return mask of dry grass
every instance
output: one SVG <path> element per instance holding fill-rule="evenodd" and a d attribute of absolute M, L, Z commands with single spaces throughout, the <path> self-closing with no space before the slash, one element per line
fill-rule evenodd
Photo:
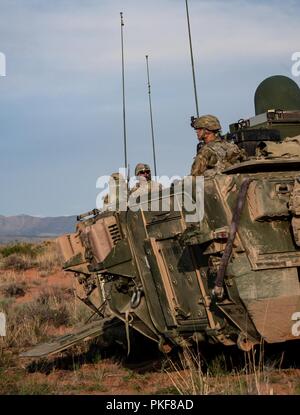
<path fill-rule="evenodd" d="M 47 242 L 42 244 L 22 247 L 11 246 L 6 250 L 0 249 L 0 261 L 2 268 L 0 275 L 0 310 L 6 314 L 7 322 L 7 336 L 0 339 L 0 394 L 43 394 L 98 393 L 148 393 L 192 395 L 225 394 L 229 395 L 240 394 L 273 394 L 274 383 L 280 381 L 285 387 L 287 382 L 282 381 L 282 372 L 275 370 L 275 366 L 280 368 L 280 362 L 265 362 L 263 345 L 254 351 L 244 354 L 244 360 L 241 366 L 236 367 L 223 355 L 218 355 L 207 364 L 200 352 L 187 348 L 183 350 L 178 361 L 168 360 L 168 368 L 152 375 L 137 375 L 132 371 L 127 371 L 119 365 L 115 365 L 111 359 L 107 366 L 100 354 L 94 356 L 94 360 L 81 361 L 81 357 L 88 345 L 79 345 L 62 355 L 71 357 L 72 366 L 65 370 L 53 365 L 47 373 L 37 369 L 31 373 L 22 366 L 22 362 L 18 357 L 19 351 L 46 340 L 54 335 L 62 334 L 76 324 L 86 321 L 91 313 L 88 308 L 75 298 L 72 289 L 59 286 L 44 286 L 52 279 L 51 284 L 58 284 L 56 274 L 46 279 L 39 276 L 49 276 L 61 268 L 61 259 L 54 242 Z M 288 393 L 300 393 L 299 382 L 295 381 L 291 386 Z M 36 272 L 23 271 L 29 265 L 35 267 Z M 25 301 L 20 295 L 26 294 Z M 11 264 L 12 268 L 4 265 Z"/>
<path fill-rule="evenodd" d="M 42 252 L 37 256 L 36 261 L 36 266 L 40 271 L 40 276 L 47 276 L 57 271 L 62 269 L 63 261 L 58 247 L 56 243 L 48 241 L 44 243 Z"/>
<path fill-rule="evenodd" d="M 186 347 L 180 354 L 180 362 L 174 362 L 170 359 L 170 369 L 166 370 L 172 384 L 177 391 L 181 395 L 207 395 L 209 392 L 207 375 L 204 374 L 202 368 L 202 360 L 199 353 L 194 352 L 191 348 Z"/>
<path fill-rule="evenodd" d="M 7 271 L 0 274 L 0 293 L 5 297 L 17 297 L 24 296 L 27 290 L 27 283 L 25 279 L 23 274 L 18 273 L 14 271 Z"/>
<path fill-rule="evenodd" d="M 36 289 L 42 284 L 38 276 L 42 273 L 53 274 L 59 268 L 61 261 L 55 242 L 45 242 L 41 244 L 17 244 L 1 247 L 0 251 L 2 256 L 1 260 L 2 270 L 0 273 L 0 293 L 2 296 L 0 303 L 0 311 L 6 312 L 7 322 L 7 330 L 8 334 L 5 338 L 4 342 L 6 347 L 25 347 L 36 343 L 45 339 L 48 327 L 52 326 L 56 328 L 63 325 L 68 326 L 74 323 L 75 307 L 74 305 L 75 301 L 72 289 L 65 289 L 58 287 Z M 34 265 L 39 271 L 36 279 L 26 279 L 27 274 L 22 271 Z M 29 302 L 22 304 L 16 303 L 7 300 L 24 296 L 29 291 Z M 32 297 L 30 293 L 32 288 L 39 294 Z"/>
<path fill-rule="evenodd" d="M 266 365 L 264 361 L 264 355 L 263 344 L 260 347 L 249 352 L 244 352 L 244 366 L 239 368 L 235 368 L 230 371 L 227 368 L 227 363 L 224 355 L 219 355 L 210 363 L 206 369 L 202 369 L 207 365 L 200 353 L 190 348 L 184 349 L 180 355 L 180 362 L 170 361 L 169 369 L 166 370 L 172 384 L 178 394 L 183 395 L 206 395 L 210 394 L 243 395 L 250 395 L 273 394 L 273 389 L 271 385 L 270 378 L 271 373 L 273 373 L 278 362 Z"/>
<path fill-rule="evenodd" d="M 3 269 L 10 269 L 19 271 L 22 270 L 26 270 L 32 268 L 38 268 L 41 272 L 41 276 L 46 276 L 62 268 L 62 259 L 59 250 L 55 241 L 47 241 L 40 244 L 26 243 L 12 244 L 0 248 L 0 267 Z"/>
<path fill-rule="evenodd" d="M 42 341 L 46 340 L 48 331 L 51 327 L 58 328 L 62 326 L 67 327 L 72 325 L 74 321 L 74 297 L 72 293 L 63 289 L 54 287 L 53 289 L 42 291 L 38 297 L 30 302 L 22 304 L 9 303 L 3 304 L 0 307 L 6 313 L 7 323 L 7 335 L 4 339 L 4 345 L 8 348 L 22 348 L 30 346 Z"/>

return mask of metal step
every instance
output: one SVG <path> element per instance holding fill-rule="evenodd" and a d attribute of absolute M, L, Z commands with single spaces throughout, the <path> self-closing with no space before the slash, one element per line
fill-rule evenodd
<path fill-rule="evenodd" d="M 54 338 L 50 341 L 46 343 L 42 343 L 37 345 L 33 348 L 19 354 L 20 357 L 42 357 L 47 355 L 51 355 L 62 351 L 67 349 L 76 344 L 84 340 L 88 340 L 96 337 L 101 335 L 105 329 L 112 326 L 116 324 L 116 318 L 106 318 L 97 320 L 90 323 L 77 328 L 71 333 L 58 337 Z"/>

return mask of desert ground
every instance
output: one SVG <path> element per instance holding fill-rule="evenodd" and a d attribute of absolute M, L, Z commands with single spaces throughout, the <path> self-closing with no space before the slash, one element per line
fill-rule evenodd
<path fill-rule="evenodd" d="M 217 347 L 202 351 L 187 350 L 183 353 L 174 353 L 170 356 L 159 354 L 156 345 L 137 336 L 134 340 L 129 357 L 123 346 L 118 344 L 108 349 L 100 348 L 96 341 L 84 342 L 49 358 L 37 359 L 20 358 L 18 354 L 34 345 L 52 338 L 72 331 L 73 326 L 86 322 L 90 316 L 90 310 L 76 298 L 74 290 L 74 279 L 71 274 L 62 271 L 62 261 L 54 240 L 40 243 L 19 242 L 0 245 L 0 312 L 5 313 L 7 322 L 6 336 L 0 337 L 0 394 L 44 395 L 101 394 L 110 395 L 133 394 L 171 395 L 175 394 L 246 395 L 300 395 L 300 357 L 295 342 L 270 348 L 265 346 L 248 353 L 241 352 L 236 349 L 225 350 Z"/>

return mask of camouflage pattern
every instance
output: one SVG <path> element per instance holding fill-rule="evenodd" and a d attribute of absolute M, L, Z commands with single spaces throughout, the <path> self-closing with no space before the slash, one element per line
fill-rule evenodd
<path fill-rule="evenodd" d="M 244 152 L 236 145 L 225 140 L 222 140 L 220 137 L 215 140 L 203 146 L 198 153 L 195 158 L 191 168 L 191 175 L 195 176 L 200 175 L 210 175 L 222 170 L 227 167 L 241 161 L 245 160 L 246 156 Z"/>
<path fill-rule="evenodd" d="M 204 115 L 200 117 L 195 119 L 193 124 L 193 128 L 197 129 L 202 128 L 204 128 L 211 131 L 219 131 L 221 130 L 221 126 L 219 121 L 218 118 L 213 115 L 207 114 L 209 115 Z"/>

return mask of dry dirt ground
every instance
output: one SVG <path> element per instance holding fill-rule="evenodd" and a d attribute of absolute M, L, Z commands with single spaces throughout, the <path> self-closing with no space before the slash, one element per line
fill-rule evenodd
<path fill-rule="evenodd" d="M 80 345 L 47 359 L 36 360 L 20 358 L 18 353 L 41 341 L 44 341 L 54 335 L 60 335 L 71 331 L 74 324 L 85 321 L 88 315 L 75 298 L 73 291 L 73 280 L 72 276 L 59 270 L 61 264 L 50 242 L 37 254 L 23 255 L 21 260 L 14 254 L 0 258 L 0 312 L 4 311 L 7 316 L 7 336 L 0 338 L 0 394 L 103 394 L 107 395 L 136 394 L 277 394 L 285 395 L 300 394 L 300 368 L 294 347 L 291 353 L 283 349 L 273 351 L 259 360 L 255 354 L 243 355 L 234 350 L 229 353 L 218 350 L 212 353 L 204 363 L 203 355 L 199 366 L 199 354 L 189 351 L 180 357 L 165 357 L 158 354 L 156 346 L 147 342 L 133 350 L 139 350 L 138 356 L 126 357 L 126 351 L 116 345 L 116 350 L 98 350 L 92 343 Z"/>

